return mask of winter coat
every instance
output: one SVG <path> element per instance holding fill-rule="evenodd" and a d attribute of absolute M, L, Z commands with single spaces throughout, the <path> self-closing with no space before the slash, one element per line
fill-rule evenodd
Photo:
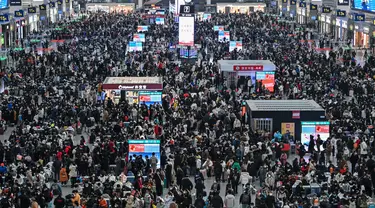
<path fill-rule="evenodd" d="M 228 208 L 234 208 L 235 206 L 235 196 L 231 194 L 228 194 L 225 198 L 225 207 Z"/>
<path fill-rule="evenodd" d="M 73 165 L 70 165 L 69 167 L 70 173 L 69 171 L 69 175 L 70 179 L 72 177 L 77 177 L 77 166 Z"/>
<path fill-rule="evenodd" d="M 66 169 L 64 166 L 62 169 L 61 167 L 60 174 L 60 182 L 67 182 L 68 180 L 68 175 L 66 171 Z"/>
<path fill-rule="evenodd" d="M 248 172 L 241 172 L 240 181 L 242 185 L 243 185 L 247 184 L 251 182 L 252 178 L 249 174 Z"/>

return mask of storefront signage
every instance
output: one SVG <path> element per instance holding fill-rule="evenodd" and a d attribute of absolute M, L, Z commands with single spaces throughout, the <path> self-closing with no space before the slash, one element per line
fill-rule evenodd
<path fill-rule="evenodd" d="M 343 6 L 348 6 L 349 4 L 349 0 L 338 0 L 337 6 L 338 5 Z"/>
<path fill-rule="evenodd" d="M 20 11 L 15 11 L 15 15 L 13 16 L 20 18 L 24 17 L 24 11 L 22 10 L 18 10 Z"/>
<path fill-rule="evenodd" d="M 57 0 L 57 4 L 60 5 L 64 4 L 63 3 L 63 0 Z"/>
<path fill-rule="evenodd" d="M 55 2 L 50 2 L 49 5 L 50 8 L 55 8 Z"/>
<path fill-rule="evenodd" d="M 300 119 L 300 111 L 292 111 L 292 119 Z"/>
<path fill-rule="evenodd" d="M 354 21 L 365 21 L 365 14 L 355 14 L 354 17 Z"/>
<path fill-rule="evenodd" d="M 297 1 L 296 3 L 296 0 L 291 0 L 290 3 L 290 5 L 296 5 Z"/>
<path fill-rule="evenodd" d="M 337 12 L 336 16 L 339 17 L 346 17 L 346 11 L 342 10 L 337 10 Z"/>
<path fill-rule="evenodd" d="M 306 2 L 300 2 L 299 5 L 299 7 L 306 8 Z"/>
<path fill-rule="evenodd" d="M 233 71 L 263 71 L 263 65 L 234 65 L 233 67 Z"/>
<path fill-rule="evenodd" d="M 44 11 L 42 10 L 46 10 L 46 5 L 44 4 L 40 5 L 39 6 L 39 10 Z"/>
<path fill-rule="evenodd" d="M 29 9 L 28 7 L 28 12 L 29 14 L 33 14 L 36 13 L 36 7 L 30 7 Z"/>
<path fill-rule="evenodd" d="M 142 90 L 140 91 L 149 90 L 162 90 L 163 88 L 163 84 L 103 84 L 103 89 L 112 90 L 124 90 L 135 91 Z"/>
<path fill-rule="evenodd" d="M 331 8 L 329 7 L 323 7 L 322 9 L 322 13 L 331 13 Z"/>
<path fill-rule="evenodd" d="M 22 1 L 20 0 L 11 0 L 9 3 L 10 6 L 21 6 L 22 5 Z"/>
<path fill-rule="evenodd" d="M 317 10 L 317 5 L 315 4 L 310 4 L 310 10 Z"/>
<path fill-rule="evenodd" d="M 9 15 L 7 14 L 3 14 L 1 15 L 0 16 L 0 22 L 8 22 L 9 20 Z"/>

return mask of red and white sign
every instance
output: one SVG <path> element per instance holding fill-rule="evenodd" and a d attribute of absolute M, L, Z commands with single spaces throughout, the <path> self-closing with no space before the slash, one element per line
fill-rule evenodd
<path fill-rule="evenodd" d="M 179 45 L 186 46 L 194 46 L 194 21 L 195 21 L 194 17 L 184 17 L 180 16 L 179 19 Z"/>
<path fill-rule="evenodd" d="M 292 111 L 292 119 L 300 119 L 300 111 Z"/>
<path fill-rule="evenodd" d="M 263 67 L 264 69 L 263 65 L 234 65 L 233 67 L 233 71 L 263 71 Z"/>

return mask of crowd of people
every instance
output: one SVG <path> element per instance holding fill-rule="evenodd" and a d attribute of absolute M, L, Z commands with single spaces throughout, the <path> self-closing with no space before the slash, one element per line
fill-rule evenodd
<path fill-rule="evenodd" d="M 1 68 L 7 89 L 1 94 L 1 118 L 12 135 L 0 143 L 1 207 L 37 208 L 52 207 L 102 207 L 148 208 L 153 207 L 178 208 L 293 207 L 365 207 L 374 206 L 370 200 L 375 189 L 375 162 L 372 156 L 375 151 L 373 131 L 375 112 L 373 95 L 375 74 L 373 56 L 367 55 L 363 65 L 356 63 L 356 53 L 335 48 L 327 54 L 316 49 L 323 44 L 309 43 L 308 38 L 314 36 L 301 24 L 302 30 L 295 31 L 296 23 L 277 21 L 281 18 L 257 12 L 249 14 L 213 14 L 209 21 L 195 21 L 195 43 L 201 45 L 196 62 L 179 62 L 177 53 L 168 46 L 177 42 L 178 26 L 168 14 L 163 25 L 149 25 L 142 52 L 130 52 L 127 46 L 138 26 L 147 24 L 140 13 L 116 13 L 88 12 L 81 21 L 60 21 L 54 27 L 65 27 L 64 31 L 50 29 L 42 43 L 48 47 L 52 39 L 64 39 L 53 51 L 40 53 L 37 45 L 31 45 L 28 51 L 11 51 L 10 55 L 15 65 Z M 282 139 L 274 139 L 274 132 L 253 130 L 241 112 L 242 101 L 247 99 L 313 99 L 325 108 L 331 127 L 331 138 L 321 142 L 311 141 L 309 148 L 300 147 L 296 156 L 282 151 L 284 142 L 290 135 L 282 135 Z M 125 100 L 98 99 L 103 92 L 102 83 L 107 76 L 161 76 L 164 86 L 162 103 L 151 105 L 129 103 Z M 221 59 L 270 60 L 277 66 L 274 92 L 271 93 L 258 83 L 252 83 L 250 79 L 228 87 L 216 61 Z M 161 139 L 161 161 L 153 155 L 148 158 L 128 154 L 128 139 Z M 213 31 L 213 25 L 224 25 L 230 32 L 232 40 L 243 40 L 243 50 L 229 51 L 229 42 L 218 42 L 218 33 Z M 206 187 L 209 180 L 214 180 L 212 187 Z M 74 191 L 65 196 L 67 189 Z M 293 163 L 287 157 L 294 157 Z M 31 41 L 19 41 L 24 44 Z"/>

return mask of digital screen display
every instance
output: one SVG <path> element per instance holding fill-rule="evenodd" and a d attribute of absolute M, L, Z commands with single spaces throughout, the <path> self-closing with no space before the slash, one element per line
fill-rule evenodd
<path fill-rule="evenodd" d="M 229 41 L 230 39 L 230 32 L 228 31 L 219 31 L 219 33 L 218 40 L 222 42 L 225 41 Z"/>
<path fill-rule="evenodd" d="M 148 30 L 148 26 L 138 26 L 137 28 L 137 32 L 147 32 Z"/>
<path fill-rule="evenodd" d="M 36 13 L 36 7 L 29 7 L 28 9 L 28 13 L 33 14 L 31 13 Z"/>
<path fill-rule="evenodd" d="M 198 50 L 196 49 L 192 49 L 188 50 L 187 48 L 181 48 L 180 51 L 180 58 L 197 58 L 198 56 Z"/>
<path fill-rule="evenodd" d="M 257 82 L 262 81 L 263 86 L 270 92 L 274 92 L 275 74 L 275 72 L 256 72 L 256 78 Z"/>
<path fill-rule="evenodd" d="M 133 37 L 133 41 L 138 42 L 145 42 L 145 34 L 137 33 L 138 34 L 134 34 Z"/>
<path fill-rule="evenodd" d="M 129 42 L 129 51 L 142 51 L 142 46 L 143 46 L 142 42 L 138 42 L 133 41 Z"/>
<path fill-rule="evenodd" d="M 237 51 L 244 49 L 242 47 L 242 41 L 230 41 L 229 50 L 229 52 L 233 51 L 236 47 Z"/>
<path fill-rule="evenodd" d="M 301 141 L 307 151 L 310 141 L 310 136 L 311 134 L 314 138 L 315 142 L 316 145 L 316 140 L 318 135 L 320 135 L 320 137 L 323 142 L 327 140 L 330 135 L 330 123 L 328 122 L 301 122 Z M 322 145 L 321 144 L 321 149 L 323 149 Z M 315 149 L 317 150 L 316 146 L 315 144 Z"/>
<path fill-rule="evenodd" d="M 0 9 L 4 9 L 9 7 L 9 1 L 7 0 L 0 0 Z"/>
<path fill-rule="evenodd" d="M 365 21 L 365 14 L 355 14 L 354 17 L 354 21 Z"/>
<path fill-rule="evenodd" d="M 179 45 L 186 46 L 193 46 L 194 44 L 194 17 L 190 17 L 180 16 L 179 19 Z"/>
<path fill-rule="evenodd" d="M 203 21 L 210 20 L 211 18 L 211 14 L 203 14 Z"/>
<path fill-rule="evenodd" d="M 337 10 L 337 15 L 335 16 L 342 17 L 346 17 L 346 11 L 342 10 Z"/>
<path fill-rule="evenodd" d="M 146 103 L 145 104 L 148 106 L 153 104 L 156 103 L 162 104 L 162 92 L 152 91 L 141 91 L 137 94 L 139 95 L 139 100 L 140 104 Z"/>
<path fill-rule="evenodd" d="M 159 17 L 155 18 L 155 23 L 160 25 L 164 25 L 165 22 L 164 18 L 160 18 Z"/>
<path fill-rule="evenodd" d="M 375 0 L 353 0 L 352 6 L 353 8 L 362 10 L 366 11 L 375 12 Z"/>
<path fill-rule="evenodd" d="M 158 159 L 157 168 L 160 168 L 160 140 L 128 140 L 129 147 L 128 154 L 129 156 L 133 156 L 135 155 L 137 156 L 142 155 L 142 159 L 145 161 L 146 161 L 146 157 L 147 155 L 149 159 L 150 157 L 151 159 L 152 153 L 155 153 L 155 157 Z"/>
<path fill-rule="evenodd" d="M 165 10 L 156 10 L 155 13 L 157 15 L 165 15 Z"/>
<path fill-rule="evenodd" d="M 214 31 L 224 31 L 224 26 L 214 26 L 213 30 L 214 28 Z"/>

